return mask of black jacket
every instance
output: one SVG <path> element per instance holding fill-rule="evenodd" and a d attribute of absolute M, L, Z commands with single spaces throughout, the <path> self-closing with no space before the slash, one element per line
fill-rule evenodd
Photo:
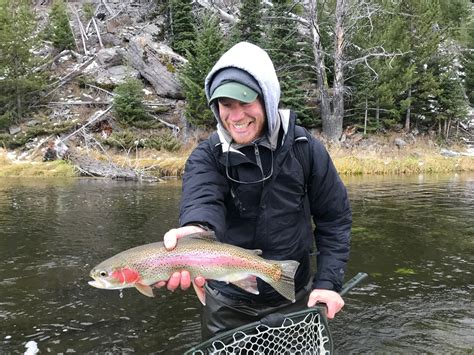
<path fill-rule="evenodd" d="M 295 143 L 295 118 L 292 114 L 285 140 L 274 152 L 257 144 L 242 148 L 245 155 L 232 152 L 223 152 L 219 143 L 213 147 L 210 140 L 203 141 L 190 155 L 185 168 L 180 214 L 180 225 L 204 223 L 210 226 L 216 233 L 218 240 L 249 249 L 262 249 L 264 258 L 278 260 L 296 260 L 301 263 L 295 278 L 296 291 L 305 286 L 310 276 L 310 252 L 313 246 L 311 215 L 316 226 L 314 233 L 317 251 L 317 269 L 312 287 L 340 291 L 350 250 L 351 210 L 346 190 L 324 146 L 311 135 L 307 143 Z M 245 292 L 235 286 L 213 281 L 211 286 L 230 296 L 259 301 L 282 300 L 281 296 L 263 281 L 259 280 L 260 295 L 256 296 Z M 311 171 L 307 182 L 302 164 L 295 156 L 294 144 L 309 144 L 310 160 Z M 243 184 L 230 181 L 227 176 L 245 182 L 256 181 L 271 176 L 261 183 Z M 256 154 L 261 157 L 262 169 L 258 166 Z"/>

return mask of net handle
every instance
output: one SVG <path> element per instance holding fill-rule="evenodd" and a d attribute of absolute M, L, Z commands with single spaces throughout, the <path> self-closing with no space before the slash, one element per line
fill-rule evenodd
<path fill-rule="evenodd" d="M 341 296 L 344 296 L 353 289 L 357 285 L 368 277 L 368 274 L 364 272 L 360 272 L 352 278 L 346 283 L 344 284 L 342 289 L 340 293 Z"/>

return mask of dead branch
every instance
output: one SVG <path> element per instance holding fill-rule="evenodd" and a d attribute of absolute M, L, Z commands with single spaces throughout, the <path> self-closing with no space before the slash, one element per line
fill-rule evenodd
<path fill-rule="evenodd" d="M 86 40 L 88 40 L 88 39 L 87 35 L 83 26 L 78 12 L 76 8 L 74 8 L 74 13 L 79 26 L 81 37 L 82 42 L 84 51 L 84 54 L 88 55 L 88 52 L 86 44 Z"/>
<path fill-rule="evenodd" d="M 108 5 L 104 0 L 101 0 L 101 3 L 107 10 L 112 16 L 113 17 L 117 16 L 116 15 L 115 13 L 114 15 L 114 12 Z"/>
<path fill-rule="evenodd" d="M 82 126 L 78 129 L 70 134 L 64 138 L 59 141 L 63 143 L 84 129 L 88 126 L 95 122 L 100 118 L 109 112 L 112 108 L 112 106 L 110 106 L 104 111 L 98 111 L 96 112 L 88 119 L 86 124 Z"/>
<path fill-rule="evenodd" d="M 52 101 L 47 104 L 49 105 L 109 105 L 112 103 L 109 101 Z"/>
<path fill-rule="evenodd" d="M 112 92 L 106 90 L 100 87 L 96 86 L 92 84 L 85 84 L 88 86 L 92 88 L 96 89 L 100 91 L 102 91 L 112 96 L 115 96 L 116 94 Z"/>
<path fill-rule="evenodd" d="M 97 34 L 100 47 L 103 48 L 104 46 L 102 42 L 102 41 L 99 29 L 97 24 L 95 20 L 95 17 L 92 17 L 92 21 Z"/>
<path fill-rule="evenodd" d="M 95 56 L 93 56 L 83 63 L 75 70 L 69 73 L 65 76 L 59 79 L 53 83 L 48 85 L 49 87 L 56 86 L 55 88 L 46 94 L 45 93 L 45 97 L 49 96 L 65 84 L 77 76 L 94 60 L 95 60 Z"/>
<path fill-rule="evenodd" d="M 211 11 L 216 14 L 224 21 L 232 24 L 237 22 L 237 19 L 223 10 L 217 7 L 213 2 L 209 2 L 208 0 L 195 0 L 199 5 Z"/>
<path fill-rule="evenodd" d="M 180 129 L 177 125 L 172 124 L 156 116 L 149 112 L 147 113 L 153 118 L 157 120 L 162 123 L 169 128 L 171 128 L 173 132 L 174 135 L 176 135 L 179 133 Z"/>

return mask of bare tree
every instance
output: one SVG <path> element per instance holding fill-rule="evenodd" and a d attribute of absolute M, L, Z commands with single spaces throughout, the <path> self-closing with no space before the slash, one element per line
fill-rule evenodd
<path fill-rule="evenodd" d="M 348 60 L 345 56 L 346 49 L 349 45 L 354 46 L 350 41 L 351 35 L 355 34 L 362 19 L 368 26 L 372 25 L 371 17 L 381 10 L 379 6 L 375 4 L 370 0 L 336 0 L 334 13 L 333 42 L 333 48 L 331 54 L 329 50 L 324 48 L 321 39 L 321 16 L 326 0 L 309 0 L 309 24 L 311 31 L 311 37 L 317 82 L 323 131 L 323 135 L 332 141 L 338 141 L 341 137 L 343 131 L 344 101 L 346 90 L 344 83 L 345 70 L 359 64 L 365 64 L 373 71 L 375 78 L 377 74 L 370 66 L 368 60 L 374 57 L 392 57 L 403 53 L 387 53 L 382 46 L 369 49 L 359 48 L 362 56 Z M 325 62 L 328 55 L 332 55 L 334 64 L 332 88 L 330 88 L 327 75 Z"/>

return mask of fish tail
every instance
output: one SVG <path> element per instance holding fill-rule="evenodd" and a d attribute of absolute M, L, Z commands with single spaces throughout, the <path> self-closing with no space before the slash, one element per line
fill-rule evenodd
<path fill-rule="evenodd" d="M 271 261 L 272 265 L 273 264 L 279 265 L 281 269 L 281 274 L 278 280 L 270 279 L 265 279 L 265 281 L 271 285 L 274 289 L 284 297 L 293 302 L 295 302 L 295 294 L 294 277 L 297 269 L 299 265 L 299 262 L 292 260 L 286 260 L 284 261 Z"/>

